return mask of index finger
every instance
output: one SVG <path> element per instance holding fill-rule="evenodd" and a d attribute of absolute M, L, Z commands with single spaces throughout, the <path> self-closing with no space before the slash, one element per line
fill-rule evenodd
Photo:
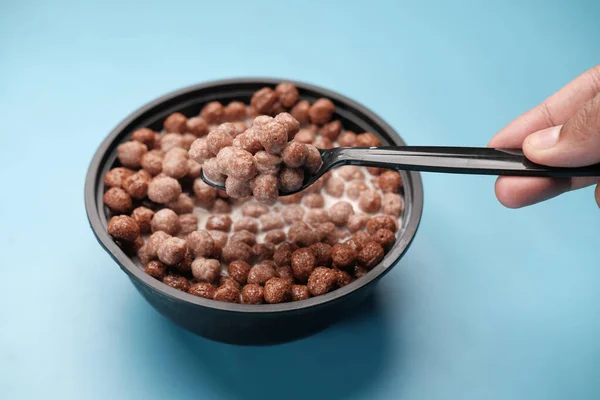
<path fill-rule="evenodd" d="M 490 140 L 487 147 L 500 148 L 520 148 L 525 138 L 536 131 L 563 124 L 569 119 L 588 101 L 600 92 L 600 64 L 583 73 L 537 106 L 518 117 L 506 126 Z"/>

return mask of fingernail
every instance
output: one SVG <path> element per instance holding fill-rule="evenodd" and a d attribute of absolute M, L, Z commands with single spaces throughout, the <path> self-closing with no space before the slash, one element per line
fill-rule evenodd
<path fill-rule="evenodd" d="M 527 141 L 529 146 L 537 150 L 545 150 L 555 146 L 558 141 L 560 133 L 561 126 L 557 126 L 545 129 L 536 132 L 527 137 Z"/>

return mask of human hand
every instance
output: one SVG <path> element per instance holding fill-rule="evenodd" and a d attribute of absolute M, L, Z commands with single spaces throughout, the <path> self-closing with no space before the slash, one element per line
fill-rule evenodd
<path fill-rule="evenodd" d="M 487 147 L 500 148 L 522 148 L 526 157 L 533 162 L 549 166 L 564 167 L 579 167 L 600 163 L 600 64 L 582 74 L 539 105 L 520 116 L 505 127 L 491 139 Z M 518 177 L 500 176 L 496 182 L 495 189 L 498 200 L 505 206 L 511 208 L 519 208 L 553 198 L 565 192 L 596 184 L 595 195 L 596 201 L 600 207 L 600 177 L 572 178 L 561 179 L 534 177 Z"/>

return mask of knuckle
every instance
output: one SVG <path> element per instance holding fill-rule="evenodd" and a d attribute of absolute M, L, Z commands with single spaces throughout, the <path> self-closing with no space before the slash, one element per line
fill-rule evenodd
<path fill-rule="evenodd" d="M 575 116 L 565 123 L 563 129 L 570 139 L 576 142 L 586 142 L 593 138 L 600 138 L 600 94 L 599 94 L 585 104 Z"/>
<path fill-rule="evenodd" d="M 544 101 L 538 106 L 539 111 L 544 119 L 544 121 L 547 126 L 554 126 L 558 125 L 546 101 Z"/>
<path fill-rule="evenodd" d="M 592 87 L 595 93 L 600 93 L 600 64 L 598 64 L 590 69 L 589 71 L 589 75 L 592 83 Z"/>

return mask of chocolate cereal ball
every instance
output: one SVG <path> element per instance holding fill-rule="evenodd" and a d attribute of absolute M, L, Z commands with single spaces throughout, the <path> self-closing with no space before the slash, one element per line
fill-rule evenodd
<path fill-rule="evenodd" d="M 166 152 L 174 148 L 183 148 L 183 136 L 179 133 L 167 133 L 160 137 L 160 149 L 165 152 Z"/>
<path fill-rule="evenodd" d="M 140 128 L 133 132 L 131 138 L 132 140 L 137 141 L 145 145 L 148 149 L 152 149 L 154 147 L 155 137 L 155 132 L 148 128 Z"/>
<path fill-rule="evenodd" d="M 269 213 L 269 214 L 262 215 L 259 219 L 261 224 L 262 231 L 269 231 L 275 229 L 280 229 L 284 227 L 284 220 L 282 216 L 278 214 Z"/>
<path fill-rule="evenodd" d="M 322 267 L 317 267 L 312 273 L 308 279 L 307 286 L 310 292 L 314 296 L 318 296 L 329 292 L 335 288 L 337 281 L 336 275 L 334 271 L 328 268 Z"/>
<path fill-rule="evenodd" d="M 179 215 L 180 231 L 178 232 L 182 235 L 187 235 L 197 230 L 198 226 L 198 219 L 195 215 L 190 213 L 191 214 L 185 214 Z"/>
<path fill-rule="evenodd" d="M 282 159 L 285 164 L 291 168 L 298 168 L 304 165 L 305 162 L 308 155 L 308 150 L 306 145 L 302 143 L 296 142 L 290 142 L 283 151 L 282 155 Z"/>
<path fill-rule="evenodd" d="M 258 232 L 258 223 L 255 218 L 249 217 L 241 217 L 236 220 L 233 225 L 233 230 L 236 232 L 244 230 L 247 231 L 251 232 L 255 234 Z"/>
<path fill-rule="evenodd" d="M 350 147 L 355 146 L 357 134 L 351 131 L 344 131 L 346 132 L 341 133 L 338 138 L 338 142 L 339 146 L 344 147 Z"/>
<path fill-rule="evenodd" d="M 121 187 L 126 178 L 132 175 L 135 172 L 127 168 L 122 167 L 118 167 L 112 169 L 105 174 L 104 178 L 104 182 L 105 186 L 109 188 L 116 187 Z"/>
<path fill-rule="evenodd" d="M 212 215 L 207 219 L 206 226 L 207 230 L 217 230 L 225 232 L 229 232 L 232 224 L 232 220 L 230 216 L 226 215 Z"/>
<path fill-rule="evenodd" d="M 274 255 L 275 247 L 272 243 L 257 243 L 252 246 L 253 258 L 258 262 L 268 260 L 272 260 Z"/>
<path fill-rule="evenodd" d="M 374 190 L 370 189 L 362 192 L 359 198 L 359 208 L 363 211 L 369 213 L 374 213 L 378 212 L 381 206 L 381 196 Z"/>
<path fill-rule="evenodd" d="M 372 237 L 374 241 L 378 243 L 386 250 L 392 247 L 392 246 L 395 241 L 395 237 L 394 232 L 388 229 L 382 228 L 383 229 L 378 229 Z"/>
<path fill-rule="evenodd" d="M 385 193 L 383 197 L 381 209 L 384 214 L 390 215 L 395 217 L 399 217 L 402 213 L 404 204 L 402 199 L 400 195 L 396 193 Z"/>
<path fill-rule="evenodd" d="M 201 170 L 202 166 L 199 163 L 194 160 L 188 158 L 187 160 L 189 173 L 186 176 L 186 178 L 190 178 L 192 180 L 201 176 Z"/>
<path fill-rule="evenodd" d="M 134 242 L 138 237 L 140 233 L 139 227 L 133 218 L 123 215 L 115 216 L 110 219 L 108 225 L 108 231 L 109 235 L 116 239 L 121 240 L 128 242 Z"/>
<path fill-rule="evenodd" d="M 153 233 L 158 231 L 162 231 L 170 235 L 175 235 L 179 232 L 180 228 L 180 224 L 179 219 L 176 213 L 169 209 L 165 208 L 156 212 L 153 217 L 151 223 L 151 229 Z"/>
<path fill-rule="evenodd" d="M 255 131 L 258 139 L 266 151 L 272 154 L 281 154 L 288 141 L 288 134 L 286 128 L 281 124 L 275 121 L 271 121 L 263 125 L 257 126 Z"/>
<path fill-rule="evenodd" d="M 292 285 L 291 292 L 292 301 L 297 301 L 304 300 L 310 298 L 310 292 L 307 286 L 305 285 Z"/>
<path fill-rule="evenodd" d="M 323 126 L 320 132 L 321 136 L 328 139 L 328 140 L 333 141 L 337 140 L 337 139 L 341 132 L 342 128 L 342 126 L 339 120 L 337 120 L 326 124 Z"/>
<path fill-rule="evenodd" d="M 255 154 L 259 151 L 263 150 L 263 147 L 259 140 L 257 132 L 251 128 L 245 132 L 237 135 L 233 141 L 233 146 L 247 151 L 252 154 Z"/>
<path fill-rule="evenodd" d="M 300 221 L 303 219 L 305 212 L 304 208 L 300 205 L 290 205 L 285 207 L 282 213 L 285 222 L 290 224 L 296 221 Z"/>
<path fill-rule="evenodd" d="M 301 124 L 306 124 L 310 122 L 309 116 L 308 112 L 310 108 L 310 104 L 307 100 L 302 100 L 297 103 L 293 107 L 289 113 Z"/>
<path fill-rule="evenodd" d="M 400 173 L 396 171 L 390 170 L 386 170 L 380 174 L 378 178 L 379 188 L 385 193 L 398 193 L 402 185 L 402 181 Z"/>
<path fill-rule="evenodd" d="M 298 168 L 293 168 L 285 167 L 280 171 L 279 178 L 279 186 L 283 192 L 291 192 L 297 190 L 302 186 L 304 179 L 304 174 L 303 170 Z"/>
<path fill-rule="evenodd" d="M 270 243 L 276 245 L 285 241 L 287 237 L 286 233 L 282 230 L 274 230 L 267 232 L 264 239 L 266 243 Z"/>
<path fill-rule="evenodd" d="M 347 225 L 350 216 L 354 214 L 354 210 L 352 205 L 346 201 L 339 201 L 332 206 L 329 210 L 330 219 L 335 225 L 339 226 L 343 226 Z"/>
<path fill-rule="evenodd" d="M 191 133 L 197 137 L 204 136 L 208 134 L 209 128 L 207 122 L 203 118 L 199 117 L 192 117 L 187 120 L 186 127 L 186 131 Z"/>
<path fill-rule="evenodd" d="M 364 174 L 359 167 L 350 165 L 348 166 L 339 167 L 337 170 L 338 175 L 346 181 L 361 180 L 365 178 Z"/>
<path fill-rule="evenodd" d="M 282 105 L 287 108 L 290 108 L 298 101 L 299 95 L 298 91 L 296 87 L 290 83 L 282 82 L 276 86 L 275 91 Z"/>
<path fill-rule="evenodd" d="M 162 172 L 171 177 L 177 179 L 183 178 L 189 171 L 189 165 L 187 162 L 188 156 L 188 152 L 182 148 L 176 147 L 166 152 L 163 158 Z"/>
<path fill-rule="evenodd" d="M 347 272 L 342 270 L 336 269 L 334 270 L 333 270 L 336 276 L 336 283 L 338 287 L 342 287 L 352 283 L 353 279 L 351 275 Z"/>
<path fill-rule="evenodd" d="M 201 111 L 200 116 L 209 124 L 215 124 L 219 123 L 223 120 L 224 108 L 220 102 L 216 101 L 213 101 L 206 104 Z"/>
<path fill-rule="evenodd" d="M 144 170 L 153 176 L 160 174 L 162 171 L 162 165 L 164 154 L 161 150 L 151 150 L 143 155 L 141 159 L 141 165 Z"/>
<path fill-rule="evenodd" d="M 261 114 L 269 114 L 278 99 L 276 92 L 272 88 L 265 87 L 255 92 L 250 101 L 250 105 L 254 108 Z"/>
<path fill-rule="evenodd" d="M 255 234 L 245 230 L 240 230 L 242 231 L 235 232 L 230 238 L 230 242 L 234 242 L 239 241 L 247 244 L 250 246 L 254 246 L 256 243 L 256 236 Z"/>
<path fill-rule="evenodd" d="M 193 212 L 194 206 L 194 202 L 192 198 L 186 194 L 182 192 L 175 201 L 167 203 L 166 207 L 172 210 L 178 214 L 188 214 Z"/>
<path fill-rule="evenodd" d="M 298 248 L 296 245 L 288 242 L 284 242 L 277 248 L 274 254 L 273 258 L 276 265 L 280 267 L 285 266 L 291 265 L 291 261 L 292 255 Z"/>
<path fill-rule="evenodd" d="M 248 196 L 253 193 L 251 185 L 246 181 L 236 179 L 232 177 L 228 177 L 225 182 L 226 193 L 232 198 L 237 199 L 242 198 Z M 258 177 L 251 181 L 254 182 Z"/>
<path fill-rule="evenodd" d="M 149 275 L 155 278 L 155 279 L 162 280 L 165 276 L 167 272 L 167 268 L 165 264 L 160 261 L 156 260 L 154 260 L 147 263 L 145 268 L 144 271 Z"/>
<path fill-rule="evenodd" d="M 255 218 L 260 217 L 260 216 L 269 212 L 269 207 L 264 204 L 253 201 L 246 204 L 242 207 L 242 215 L 245 216 Z"/>
<path fill-rule="evenodd" d="M 188 279 L 182 276 L 174 274 L 169 274 L 164 277 L 162 281 L 167 285 L 178 290 L 186 292 L 189 290 L 190 286 Z"/>
<path fill-rule="evenodd" d="M 317 193 L 311 193 L 307 195 L 306 195 L 303 200 L 303 205 L 309 208 L 323 208 L 325 203 L 322 195 Z"/>
<path fill-rule="evenodd" d="M 277 276 L 280 278 L 288 280 L 293 283 L 294 278 L 293 271 L 291 267 L 292 266 L 284 266 L 282 267 L 277 267 L 276 270 Z"/>
<path fill-rule="evenodd" d="M 207 138 L 197 138 L 192 144 L 188 153 L 189 157 L 199 163 L 202 164 L 213 156 L 208 146 Z"/>
<path fill-rule="evenodd" d="M 144 234 L 146 233 L 150 233 L 151 229 L 151 221 L 154 215 L 154 211 L 146 207 L 141 206 L 134 209 L 131 216 L 135 221 L 139 227 L 140 233 Z"/>
<path fill-rule="evenodd" d="M 200 282 L 194 284 L 189 288 L 188 293 L 192 295 L 209 299 L 213 299 L 216 291 L 216 287 L 210 283 L 204 282 Z"/>
<path fill-rule="evenodd" d="M 297 142 L 305 144 L 312 144 L 316 138 L 316 132 L 313 130 L 306 128 L 302 129 L 301 128 L 294 138 L 294 141 Z"/>
<path fill-rule="evenodd" d="M 296 222 L 289 228 L 288 235 L 289 240 L 293 243 L 301 247 L 307 247 L 319 241 L 319 238 L 317 232 L 302 222 Z"/>
<path fill-rule="evenodd" d="M 197 258 L 192 262 L 191 269 L 192 274 L 197 281 L 202 282 L 214 283 L 220 278 L 221 268 L 220 263 L 217 259 Z"/>
<path fill-rule="evenodd" d="M 247 281 L 248 275 L 251 268 L 249 264 L 244 261 L 240 260 L 236 260 L 229 264 L 227 270 L 228 275 L 234 280 L 241 285 L 245 285 Z"/>
<path fill-rule="evenodd" d="M 187 129 L 187 118 L 182 113 L 176 112 L 169 115 L 165 120 L 163 124 L 163 127 L 166 132 L 184 133 Z"/>
<path fill-rule="evenodd" d="M 258 151 L 254 156 L 254 163 L 256 167 L 257 172 L 261 174 L 270 174 L 274 175 L 278 173 L 280 169 L 282 158 L 276 155 L 269 153 L 265 151 Z"/>
<path fill-rule="evenodd" d="M 356 250 L 349 245 L 345 243 L 337 243 L 332 248 L 331 255 L 333 264 L 336 268 L 343 269 L 347 269 L 353 267 L 356 261 L 357 254 Z"/>
<path fill-rule="evenodd" d="M 119 160 L 124 167 L 131 168 L 139 168 L 141 165 L 141 158 L 148 150 L 147 146 L 137 141 L 131 141 L 120 144 L 117 148 L 117 156 Z"/>
<path fill-rule="evenodd" d="M 248 276 L 247 281 L 250 284 L 264 285 L 267 281 L 276 276 L 276 272 L 274 267 L 268 263 L 264 262 L 252 267 L 249 272 Z"/>
<path fill-rule="evenodd" d="M 225 175 L 221 173 L 221 170 L 218 164 L 217 158 L 211 158 L 204 162 L 202 166 L 203 171 L 205 177 L 214 182 L 219 183 L 224 183 L 226 179 Z"/>
<path fill-rule="evenodd" d="M 305 163 L 304 167 L 309 174 L 314 174 L 318 170 L 322 163 L 321 155 L 319 151 L 315 146 L 311 145 L 307 145 L 308 154 Z"/>
<path fill-rule="evenodd" d="M 150 259 L 157 258 L 158 249 L 163 242 L 172 236 L 162 231 L 159 231 L 152 234 L 149 238 L 145 246 L 146 248 L 146 256 Z"/>
<path fill-rule="evenodd" d="M 382 229 L 388 229 L 392 231 L 392 232 L 396 232 L 398 228 L 397 221 L 393 218 L 389 216 L 376 216 L 367 221 L 366 225 L 366 229 L 369 235 L 373 235 L 377 230 Z"/>
<path fill-rule="evenodd" d="M 130 195 L 126 191 L 118 187 L 114 187 L 105 192 L 103 197 L 104 203 L 113 213 L 124 214 L 129 212 L 133 206 L 132 200 Z"/>
<path fill-rule="evenodd" d="M 311 123 L 318 125 L 322 125 L 330 121 L 334 111 L 335 111 L 335 106 L 331 100 L 325 98 L 321 98 L 314 102 L 312 106 L 309 107 L 308 113 Z"/>
<path fill-rule="evenodd" d="M 148 198 L 155 203 L 166 204 L 176 200 L 182 192 L 181 186 L 177 180 L 171 177 L 163 176 L 165 177 L 156 177 L 148 184 Z"/>
<path fill-rule="evenodd" d="M 370 147 L 379 146 L 381 145 L 381 141 L 378 137 L 373 134 L 369 132 L 365 132 L 356 136 L 356 140 L 354 144 L 354 146 L 359 147 Z"/>
<path fill-rule="evenodd" d="M 308 248 L 297 249 L 292 255 L 291 260 L 291 266 L 295 277 L 298 281 L 302 282 L 306 282 L 308 278 L 316 266 L 316 258 L 313 252 Z"/>
<path fill-rule="evenodd" d="M 273 175 L 267 175 L 261 174 L 252 180 L 251 185 L 251 190 L 253 195 L 257 201 L 262 202 L 268 204 L 272 204 L 277 200 L 278 194 L 278 183 L 277 178 Z"/>
<path fill-rule="evenodd" d="M 322 208 L 320 209 L 311 209 L 306 213 L 305 220 L 309 225 L 315 226 L 323 223 L 330 222 L 329 214 L 327 210 Z"/>
<path fill-rule="evenodd" d="M 316 265 L 329 267 L 333 261 L 331 256 L 332 252 L 332 248 L 329 244 L 319 242 L 314 244 L 309 247 L 310 251 L 315 255 Z"/>
<path fill-rule="evenodd" d="M 209 150 L 212 154 L 217 155 L 222 148 L 234 145 L 233 144 L 233 138 L 230 134 L 227 129 L 221 125 L 209 133 L 206 139 L 206 142 Z M 199 160 L 195 160 L 199 162 Z"/>
<path fill-rule="evenodd" d="M 289 142 L 294 139 L 296 135 L 299 131 L 300 124 L 293 116 L 285 112 L 277 114 L 274 120 L 282 125 L 287 133 L 287 138 Z"/>
<path fill-rule="evenodd" d="M 210 208 L 214 203 L 216 199 L 217 195 L 217 190 L 213 187 L 206 184 L 201 178 L 194 179 L 193 190 L 196 198 L 199 205 L 206 208 Z"/>
<path fill-rule="evenodd" d="M 273 277 L 266 282 L 264 286 L 264 298 L 267 303 L 271 304 L 275 304 L 285 302 L 291 300 L 291 281 L 277 277 Z"/>
<path fill-rule="evenodd" d="M 239 101 L 231 101 L 228 105 L 224 107 L 223 114 L 224 120 L 229 121 L 235 121 L 242 120 L 246 118 L 246 105 Z"/>
<path fill-rule="evenodd" d="M 183 260 L 186 254 L 187 250 L 187 244 L 185 240 L 180 238 L 172 237 L 165 240 L 159 245 L 157 253 L 159 260 L 168 265 L 174 265 L 178 263 Z"/>
<path fill-rule="evenodd" d="M 371 240 L 371 236 L 365 232 L 363 231 L 358 231 L 349 239 L 345 242 L 344 243 L 349 246 L 353 249 L 358 253 L 363 247 L 365 243 Z"/>
<path fill-rule="evenodd" d="M 253 155 L 246 151 L 241 149 L 233 148 L 231 156 L 229 159 L 228 171 L 228 176 L 243 181 L 247 181 L 255 177 L 257 173 L 257 171 L 254 163 L 254 159 Z"/>
<path fill-rule="evenodd" d="M 314 140 L 312 144 L 316 147 L 320 149 L 329 149 L 333 148 L 333 143 L 328 139 L 324 137 L 319 136 Z"/>
<path fill-rule="evenodd" d="M 358 263 L 362 266 L 370 270 L 376 266 L 383 258 L 385 253 L 383 248 L 380 244 L 373 240 L 369 240 L 364 244 L 362 248 L 357 255 Z"/>
<path fill-rule="evenodd" d="M 132 198 L 137 200 L 141 200 L 145 198 L 147 194 L 149 184 L 151 180 L 151 175 L 143 170 L 141 170 L 131 175 L 124 180 L 123 184 L 123 188 Z"/>
<path fill-rule="evenodd" d="M 213 238 L 207 231 L 203 230 L 198 230 L 190 233 L 186 238 L 187 242 L 188 248 L 196 258 L 209 258 L 213 252 L 215 242 Z"/>
<path fill-rule="evenodd" d="M 241 260 L 250 263 L 253 255 L 252 248 L 244 242 L 236 241 L 234 242 L 230 242 L 223 248 L 221 256 L 224 262 L 228 264 L 232 262 L 237 260 Z"/>
<path fill-rule="evenodd" d="M 343 196 L 345 187 L 345 183 L 342 179 L 335 177 L 331 177 L 327 182 L 325 186 L 326 193 L 333 197 L 339 198 Z"/>
<path fill-rule="evenodd" d="M 264 301 L 264 291 L 263 287 L 256 284 L 251 283 L 244 286 L 241 292 L 241 304 L 262 304 Z"/>
<path fill-rule="evenodd" d="M 370 218 L 369 216 L 361 214 L 362 215 L 351 215 L 348 220 L 347 227 L 348 230 L 353 233 L 360 230 L 364 228 L 367 222 Z"/>
<path fill-rule="evenodd" d="M 346 187 L 346 193 L 350 199 L 355 200 L 359 198 L 361 194 L 369 189 L 365 182 L 361 180 L 354 180 L 356 181 L 349 182 Z"/>
<path fill-rule="evenodd" d="M 213 299 L 219 301 L 227 302 L 232 303 L 239 303 L 240 299 L 240 290 L 236 287 L 232 285 L 226 284 L 219 287 L 216 291 Z"/>

